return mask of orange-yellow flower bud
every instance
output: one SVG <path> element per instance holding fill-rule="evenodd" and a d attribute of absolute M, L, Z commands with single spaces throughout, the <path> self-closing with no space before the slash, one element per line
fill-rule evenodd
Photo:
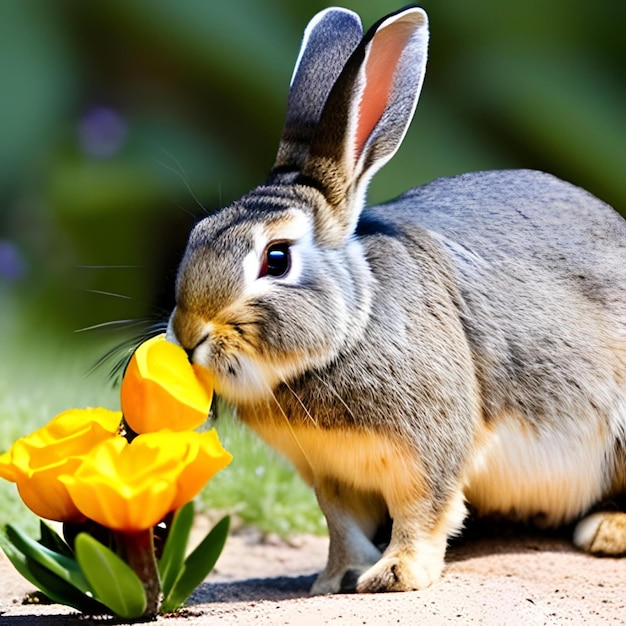
<path fill-rule="evenodd" d="M 89 455 L 84 458 L 82 464 L 71 474 L 60 476 L 77 508 L 87 517 L 111 529 L 128 533 L 140 532 L 157 524 L 166 514 L 193 499 L 208 480 L 232 460 L 232 456 L 223 449 L 214 430 L 202 433 L 193 431 L 177 432 L 164 430 L 159 432 L 139 435 L 129 444 L 124 438 L 119 437 L 103 442 Z"/>
<path fill-rule="evenodd" d="M 84 516 L 73 503 L 64 484 L 58 481 L 60 474 L 72 474 L 81 463 L 83 455 L 89 453 L 98 443 L 114 438 L 123 414 L 100 408 L 86 409 L 71 409 L 60 414 L 42 428 L 15 442 L 9 451 L 0 456 L 0 477 L 16 483 L 22 500 L 35 514 L 48 519 L 65 522 L 73 522 L 82 520 Z"/>
<path fill-rule="evenodd" d="M 141 344 L 132 356 L 121 385 L 121 401 L 122 411 L 129 426 L 137 433 L 150 433 L 165 429 L 176 431 L 184 431 L 194 429 L 204 422 L 208 415 L 211 403 L 212 390 L 207 385 L 206 378 L 199 379 L 184 350 L 179 346 L 166 340 L 164 335 L 160 335 Z"/>

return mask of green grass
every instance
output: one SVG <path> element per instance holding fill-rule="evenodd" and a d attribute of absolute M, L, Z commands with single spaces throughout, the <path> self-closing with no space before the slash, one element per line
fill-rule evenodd
<path fill-rule="evenodd" d="M 86 375 L 93 365 L 119 338 L 115 339 L 82 335 L 50 336 L 26 313 L 4 294 L 0 294 L 0 344 L 2 348 L 0 363 L 0 452 L 7 450 L 16 439 L 40 427 L 61 411 L 74 407 L 101 406 L 119 410 L 119 392 L 108 379 L 106 366 Z M 234 456 L 232 463 L 209 482 L 198 498 L 199 510 L 231 513 L 245 525 L 252 525 L 267 533 L 277 533 L 283 536 L 305 532 L 324 533 L 325 525 L 311 489 L 304 484 L 293 469 L 250 432 L 225 414 L 215 424 L 223 444 Z M 0 525 L 16 523 L 29 532 L 37 528 L 37 519 L 22 503 L 13 484 L 0 479 Z"/>
<path fill-rule="evenodd" d="M 261 440 L 243 426 L 237 423 L 228 415 L 220 416 L 215 425 L 224 447 L 232 453 L 234 458 L 230 465 L 215 476 L 200 495 L 199 502 L 203 508 L 228 511 L 246 524 L 255 526 L 266 533 L 274 532 L 283 536 L 304 532 L 318 534 L 325 532 L 325 522 L 311 489 L 305 485 L 291 466 L 267 447 Z"/>

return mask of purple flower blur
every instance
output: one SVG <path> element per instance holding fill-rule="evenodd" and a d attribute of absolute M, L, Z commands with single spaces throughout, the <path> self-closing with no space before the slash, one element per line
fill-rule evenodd
<path fill-rule="evenodd" d="M 19 280 L 26 272 L 26 264 L 22 255 L 17 246 L 11 241 L 0 239 L 0 279 L 5 279 L 11 282 Z"/>
<path fill-rule="evenodd" d="M 118 112 L 111 108 L 103 106 L 97 106 L 87 111 L 80 122 L 78 132 L 80 145 L 85 154 L 92 157 L 102 159 L 114 157 L 124 146 L 128 132 L 127 125 Z"/>

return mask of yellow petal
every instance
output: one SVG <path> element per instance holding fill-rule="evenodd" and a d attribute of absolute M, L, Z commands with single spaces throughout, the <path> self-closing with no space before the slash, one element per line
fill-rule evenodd
<path fill-rule="evenodd" d="M 10 450 L 0 455 L 0 477 L 12 482 L 16 482 L 18 473 L 12 462 L 12 454 Z"/>
<path fill-rule="evenodd" d="M 133 533 L 152 527 L 161 521 L 170 510 L 176 486 L 156 477 L 149 487 L 141 490 L 114 479 L 103 476 L 97 478 L 93 475 L 89 477 L 78 475 L 62 477 L 74 502 L 78 504 L 85 516 L 108 528 L 122 532 Z"/>
<path fill-rule="evenodd" d="M 61 477 L 73 501 L 84 515 L 107 527 L 129 533 L 144 530 L 158 523 L 166 514 L 192 499 L 215 473 L 229 463 L 232 457 L 221 446 L 215 432 L 199 433 L 192 431 L 176 432 L 166 430 L 139 435 L 129 444 L 121 437 L 103 442 L 89 455 L 85 457 L 81 465 L 73 474 Z"/>
<path fill-rule="evenodd" d="M 36 472 L 29 478 L 18 478 L 17 483 L 18 491 L 22 500 L 30 510 L 40 517 L 52 520 L 66 522 L 78 522 L 83 520 L 84 516 L 77 508 L 70 497 L 66 487 L 58 478 L 59 467 L 54 467 L 50 469 Z M 71 459 L 64 463 L 60 471 L 73 471 L 80 464 L 80 459 Z"/>
<path fill-rule="evenodd" d="M 177 483 L 177 493 L 173 505 L 173 509 L 177 509 L 194 498 L 208 481 L 219 471 L 227 466 L 232 460 L 232 455 L 223 448 L 220 442 L 216 432 L 214 428 L 209 432 L 195 433 L 197 442 L 180 471 Z"/>
<path fill-rule="evenodd" d="M 73 503 L 63 483 L 59 481 L 59 475 L 73 472 L 78 466 L 83 455 L 91 451 L 94 445 L 113 436 L 121 420 L 121 413 L 98 408 L 94 409 L 72 409 L 59 414 L 45 426 L 15 442 L 10 451 L 0 456 L 0 476 L 16 483 L 21 497 L 27 506 L 40 517 L 60 521 L 69 522 L 83 520 L 83 515 Z"/>
<path fill-rule="evenodd" d="M 206 420 L 210 408 L 212 392 L 204 373 L 200 379 L 181 347 L 166 340 L 164 335 L 160 335 L 141 344 L 132 356 L 122 382 L 121 391 L 121 405 L 124 416 L 130 427 L 137 433 L 148 433 L 167 428 L 176 431 L 190 430 L 196 428 Z"/>

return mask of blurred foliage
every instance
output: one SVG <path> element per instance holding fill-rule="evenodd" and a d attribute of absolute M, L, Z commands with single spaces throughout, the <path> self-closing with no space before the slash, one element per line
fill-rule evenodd
<path fill-rule="evenodd" d="M 6 0 L 0 4 L 0 293 L 4 305 L 17 295 L 43 328 L 73 328 L 150 315 L 164 319 L 171 304 L 175 268 L 191 226 L 200 215 L 230 201 L 261 181 L 273 161 L 282 124 L 288 85 L 303 29 L 313 14 L 331 3 L 320 1 L 256 0 L 147 0 L 92 2 L 77 0 Z M 429 71 L 414 123 L 398 155 L 372 183 L 370 200 L 383 200 L 436 177 L 485 168 L 531 167 L 546 170 L 588 189 L 623 211 L 626 207 L 625 161 L 626 141 L 626 42 L 623 35 L 626 4 L 617 0 L 527 0 L 522 3 L 497 0 L 423 0 L 432 22 Z M 403 3 L 381 0 L 344 2 L 362 15 L 365 27 Z"/>

